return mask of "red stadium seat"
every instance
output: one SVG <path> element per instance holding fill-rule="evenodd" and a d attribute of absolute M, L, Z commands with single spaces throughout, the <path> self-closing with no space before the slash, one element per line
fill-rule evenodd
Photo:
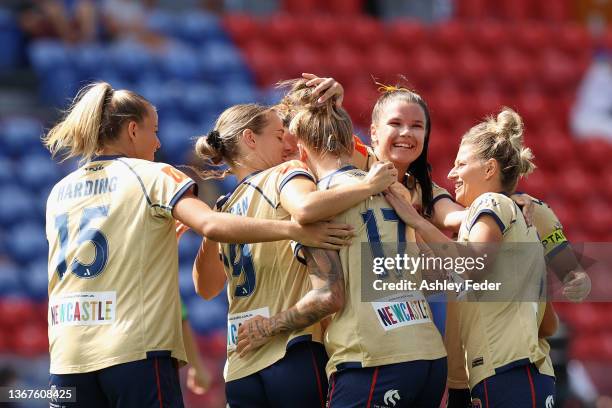
<path fill-rule="evenodd" d="M 567 23 L 558 26 L 556 36 L 557 43 L 561 50 L 571 55 L 580 54 L 586 52 L 588 53 L 593 45 L 591 37 L 586 27 L 575 23 Z"/>
<path fill-rule="evenodd" d="M 324 8 L 323 6 L 324 2 L 320 0 L 282 0 L 282 6 L 283 10 L 291 14 L 299 15 L 312 14 L 317 14 L 322 12 Z"/>
<path fill-rule="evenodd" d="M 608 140 L 600 138 L 591 138 L 578 141 L 577 148 L 580 152 L 580 157 L 584 158 L 583 162 L 584 166 L 594 172 L 599 172 L 609 165 L 612 158 L 612 145 Z M 606 174 L 604 171 L 602 174 Z"/>
<path fill-rule="evenodd" d="M 404 73 L 409 82 L 411 79 L 410 60 L 397 48 L 393 47 L 386 43 L 380 43 L 374 45 L 370 50 L 366 58 L 368 71 L 375 76 L 379 82 L 387 84 L 395 84 L 399 79 L 397 76 Z"/>
<path fill-rule="evenodd" d="M 357 15 L 362 13 L 364 5 L 364 0 L 336 0 L 324 2 L 324 9 L 328 12 L 334 15 L 346 16 L 347 15 Z"/>
<path fill-rule="evenodd" d="M 512 34 L 511 38 L 513 41 L 515 46 L 519 47 L 522 51 L 538 55 L 542 49 L 547 48 L 553 44 L 554 38 L 554 33 L 552 32 L 547 24 L 540 22 L 523 22 L 515 24 L 512 28 Z"/>
<path fill-rule="evenodd" d="M 461 47 L 456 53 L 453 65 L 457 71 L 457 75 L 463 83 L 465 89 L 476 89 L 485 81 L 490 77 L 493 71 L 493 63 L 485 54 L 471 47 Z"/>
<path fill-rule="evenodd" d="M 524 87 L 526 83 L 532 81 L 535 75 L 535 66 L 529 56 L 515 48 L 509 47 L 502 47 L 497 54 L 497 72 L 499 72 L 499 79 L 507 91 L 513 91 L 518 88 Z"/>
<path fill-rule="evenodd" d="M 497 6 L 497 11 L 499 12 L 499 16 L 506 20 L 525 21 L 534 18 L 537 11 L 534 2 L 530 0 L 503 0 L 498 2 Z"/>
<path fill-rule="evenodd" d="M 561 165 L 558 169 L 559 172 L 557 182 L 561 189 L 560 193 L 571 203 L 579 204 L 584 200 L 588 199 L 592 191 L 592 182 L 591 175 L 582 168 L 584 167 L 577 165 Z M 558 156 L 558 160 L 562 162 L 562 156 Z"/>
<path fill-rule="evenodd" d="M 542 52 L 538 60 L 538 66 L 539 80 L 546 88 L 550 92 L 562 92 L 569 89 L 574 89 L 578 82 L 580 75 L 580 67 L 573 60 L 562 53 L 552 49 L 548 49 Z"/>
<path fill-rule="evenodd" d="M 572 359 L 585 360 L 598 360 L 602 358 L 601 351 L 600 352 L 601 346 L 598 335 L 584 334 L 577 334 L 577 336 L 572 340 L 570 350 L 570 355 Z"/>
<path fill-rule="evenodd" d="M 377 91 L 376 85 L 369 81 L 367 82 L 358 82 L 350 85 L 345 88 L 345 98 L 343 104 L 355 124 L 362 127 L 368 131 L 371 123 L 371 113 L 375 103 L 380 94 Z"/>
<path fill-rule="evenodd" d="M 496 51 L 502 44 L 506 44 L 509 42 L 510 30 L 508 30 L 507 26 L 500 22 L 493 20 L 486 20 L 472 26 L 470 31 L 471 43 L 480 48 L 486 52 Z"/>
<path fill-rule="evenodd" d="M 285 64 L 291 74 L 291 77 L 298 77 L 303 72 L 315 73 L 320 71 L 322 67 L 326 66 L 328 63 L 324 51 L 307 43 L 295 43 L 287 50 Z"/>
<path fill-rule="evenodd" d="M 233 40 L 240 46 L 256 37 L 258 37 L 260 28 L 258 23 L 251 15 L 241 14 L 229 14 L 222 20 L 225 28 Z"/>
<path fill-rule="evenodd" d="M 365 57 L 358 49 L 353 47 L 346 43 L 339 42 L 334 44 L 330 44 L 327 49 L 325 55 L 325 60 L 321 62 L 321 66 L 328 66 L 335 79 L 343 84 L 347 84 L 353 81 L 356 76 L 360 76 L 361 73 L 365 73 L 368 68 L 368 62 Z"/>
<path fill-rule="evenodd" d="M 270 45 L 266 41 L 254 40 L 244 46 L 243 49 L 247 62 L 255 74 L 259 85 L 269 85 L 274 83 L 281 78 L 286 78 L 285 74 L 287 62 L 286 57 L 281 53 L 280 49 Z"/>
<path fill-rule="evenodd" d="M 26 322 L 18 327 L 14 333 L 13 342 L 13 348 L 16 353 L 22 356 L 36 356 L 48 352 L 49 347 L 48 342 L 47 326 L 34 322 Z"/>
<path fill-rule="evenodd" d="M 538 12 L 540 18 L 549 21 L 559 23 L 568 21 L 572 16 L 571 9 L 572 5 L 569 0 L 556 0 L 554 1 L 545 1 L 536 3 L 539 9 Z"/>
<path fill-rule="evenodd" d="M 517 107 L 524 122 L 526 127 L 531 128 L 544 117 L 548 115 L 550 111 L 550 105 L 548 100 L 543 92 L 535 91 L 526 91 L 518 95 L 517 102 Z"/>
<path fill-rule="evenodd" d="M 612 213 L 610 210 L 610 206 L 608 201 L 602 198 L 597 193 L 597 196 L 592 196 L 592 199 L 587 199 L 583 206 L 583 210 L 585 226 L 587 231 L 600 239 L 607 236 L 612 225 Z M 596 184 L 597 179 L 593 179 L 591 183 L 587 187 L 590 191 Z"/>
<path fill-rule="evenodd" d="M 490 10 L 489 8 L 491 4 L 488 0 L 457 0 L 455 4 L 457 11 L 457 15 L 463 18 L 470 19 L 479 20 L 491 16 Z"/>
<path fill-rule="evenodd" d="M 308 40 L 308 32 L 305 23 L 307 20 L 301 19 L 286 13 L 280 13 L 272 16 L 261 26 L 263 26 L 258 37 L 263 38 L 269 43 L 285 48 L 291 46 L 292 43 L 305 41 Z"/>
<path fill-rule="evenodd" d="M 386 27 L 386 43 L 390 44 L 407 54 L 410 54 L 414 47 L 428 40 L 429 34 L 428 30 L 422 23 L 417 20 L 397 20 L 389 23 Z"/>
<path fill-rule="evenodd" d="M 437 47 L 440 51 L 447 52 L 451 52 L 455 50 L 457 46 L 466 45 L 469 43 L 469 34 L 465 24 L 457 20 L 451 20 L 451 21 L 440 24 L 434 27 L 431 33 L 432 37 L 433 45 Z"/>
<path fill-rule="evenodd" d="M 474 100 L 474 114 L 479 118 L 484 118 L 485 116 L 493 114 L 499 110 L 501 106 L 510 105 L 509 100 L 506 96 L 498 87 L 492 86 L 488 87 L 480 87 L 476 92 L 473 98 Z"/>
<path fill-rule="evenodd" d="M 352 46 L 360 48 L 362 51 L 380 43 L 384 43 L 385 32 L 382 22 L 373 18 L 364 16 L 348 18 L 347 17 L 345 25 L 349 27 L 345 30 L 346 35 L 343 39 L 351 44 Z"/>
<path fill-rule="evenodd" d="M 338 20 L 330 16 L 323 16 L 318 16 L 314 19 L 308 19 L 309 22 L 307 28 L 307 37 L 311 42 L 315 46 L 325 47 L 329 45 L 329 43 L 337 40 L 342 39 L 345 24 L 339 24 Z M 339 32 L 343 33 L 339 35 Z"/>
<path fill-rule="evenodd" d="M 538 198 L 543 198 L 548 196 L 552 186 L 551 186 L 549 177 L 547 177 L 545 172 L 541 170 L 537 170 L 526 178 L 520 181 L 518 191 L 522 191 L 531 195 Z M 536 162 L 537 165 L 537 159 Z"/>
<path fill-rule="evenodd" d="M 442 79 L 450 77 L 450 72 L 452 68 L 449 64 L 449 60 L 445 54 L 427 45 L 420 45 L 413 53 L 410 70 L 419 84 L 419 86 L 430 86 L 437 83 Z"/>

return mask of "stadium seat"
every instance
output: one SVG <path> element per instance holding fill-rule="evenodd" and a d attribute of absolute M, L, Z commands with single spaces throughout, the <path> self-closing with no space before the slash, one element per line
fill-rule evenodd
<path fill-rule="evenodd" d="M 498 3 L 498 7 L 496 7 L 499 17 L 505 20 L 518 21 L 523 21 L 533 19 L 537 11 L 534 3 L 530 0 L 503 0 Z"/>
<path fill-rule="evenodd" d="M 179 242 L 179 258 L 181 262 L 185 262 L 191 266 L 197 254 L 202 241 L 202 238 L 197 234 L 191 231 L 187 231 L 181 238 Z"/>
<path fill-rule="evenodd" d="M 498 49 L 496 61 L 497 61 L 496 69 L 499 74 L 499 79 L 506 91 L 512 92 L 530 82 L 534 77 L 535 66 L 528 56 L 518 49 L 510 46 L 503 46 Z"/>
<path fill-rule="evenodd" d="M 8 296 L 14 296 L 22 293 L 21 285 L 19 279 L 20 272 L 18 268 L 14 264 L 9 262 L 4 261 L 0 263 L 0 311 L 2 308 L 2 298 Z M 0 316 L 0 326 L 7 323 L 2 321 L 3 320 Z"/>
<path fill-rule="evenodd" d="M 49 347 L 47 330 L 47 326 L 39 323 L 26 322 L 25 322 L 17 328 L 13 334 L 13 350 L 19 355 L 25 357 L 31 357 L 48 352 Z"/>
<path fill-rule="evenodd" d="M 49 154 L 44 155 L 38 154 L 31 154 L 29 155 L 22 156 L 19 167 L 18 175 L 18 179 L 24 187 L 31 189 L 31 191 L 38 191 L 47 185 L 51 185 L 60 180 L 61 176 L 60 170 L 54 161 L 52 161 Z"/>
<path fill-rule="evenodd" d="M 431 32 L 432 44 L 442 52 L 453 52 L 457 47 L 469 43 L 469 34 L 466 25 L 459 20 L 450 20 L 452 21 L 445 22 L 434 27 Z"/>
<path fill-rule="evenodd" d="M 466 19 L 473 20 L 481 20 L 488 17 L 491 17 L 490 3 L 486 0 L 457 0 L 455 3 L 458 16 Z"/>
<path fill-rule="evenodd" d="M 17 67 L 23 57 L 22 53 L 23 41 L 22 35 L 18 26 L 18 22 L 13 13 L 0 7 L 0 46 L 2 50 L 2 57 L 0 60 L 0 70 L 4 69 Z"/>
<path fill-rule="evenodd" d="M 28 51 L 30 62 L 37 73 L 44 76 L 47 72 L 68 67 L 71 63 L 71 58 L 69 50 L 59 41 L 49 40 L 38 40 L 31 43 Z"/>
<path fill-rule="evenodd" d="M 190 321 L 194 330 L 201 334 L 205 334 L 214 332 L 226 327 L 227 321 L 227 307 L 221 302 L 216 300 L 207 302 L 198 297 L 193 297 L 188 301 L 187 305 L 190 317 Z M 222 293 L 220 297 L 224 297 Z"/>
<path fill-rule="evenodd" d="M 11 254 L 12 259 L 22 264 L 26 263 L 35 258 L 46 255 L 48 251 L 48 245 L 44 226 L 38 222 L 26 221 L 26 222 L 14 225 L 9 231 L 10 239 L 6 244 Z"/>
<path fill-rule="evenodd" d="M 417 46 L 417 49 L 412 52 L 412 59 L 409 71 L 419 86 L 419 88 L 431 86 L 439 82 L 441 78 L 449 78 L 451 73 L 452 68 L 446 55 L 428 45 L 422 44 Z"/>
<path fill-rule="evenodd" d="M 333 15 L 342 17 L 349 16 L 353 16 L 361 14 L 363 10 L 364 4 L 364 0 L 336 0 L 323 3 L 325 11 Z"/>
<path fill-rule="evenodd" d="M 201 120 L 202 116 L 206 116 L 211 114 L 215 114 L 222 111 L 225 106 L 222 99 L 219 98 L 220 92 L 219 88 L 215 86 L 205 84 L 200 82 L 186 87 L 183 92 L 183 99 L 181 105 L 182 109 L 191 122 L 196 122 Z"/>
<path fill-rule="evenodd" d="M 542 50 L 550 47 L 553 45 L 554 37 L 554 32 L 551 31 L 549 25 L 538 21 L 526 21 L 515 23 L 512 27 L 511 39 L 515 45 L 523 51 L 529 53 L 532 55 L 538 55 Z M 508 2 L 512 2 L 512 0 L 508 0 Z"/>
<path fill-rule="evenodd" d="M 308 41 L 310 28 L 308 24 L 309 19 L 300 18 L 300 16 L 293 15 L 286 13 L 276 13 L 268 18 L 263 25 L 263 28 L 258 35 L 260 39 L 276 47 L 285 48 L 290 47 L 292 43 Z"/>
<path fill-rule="evenodd" d="M 428 40 L 429 32 L 425 25 L 421 22 L 417 20 L 399 19 L 386 24 L 386 38 L 385 43 L 393 46 L 400 51 L 408 55 L 414 46 Z"/>
<path fill-rule="evenodd" d="M 282 6 L 283 10 L 291 14 L 300 15 L 317 14 L 322 12 L 323 8 L 323 2 L 320 0 L 282 0 Z"/>
<path fill-rule="evenodd" d="M 345 39 L 339 36 L 339 31 L 349 26 L 343 24 L 339 24 L 339 21 L 331 16 L 322 15 L 324 16 L 317 16 L 317 18 L 308 20 L 308 36 L 305 42 L 309 42 L 316 47 L 325 47 L 331 42 Z M 350 35 L 347 31 L 346 36 Z"/>
<path fill-rule="evenodd" d="M 456 70 L 458 76 L 461 81 L 464 88 L 473 90 L 479 88 L 483 82 L 485 82 L 493 75 L 493 63 L 487 55 L 470 46 L 467 46 L 457 49 L 454 60 L 451 64 Z"/>
<path fill-rule="evenodd" d="M 587 27 L 576 23 L 565 23 L 567 24 L 562 24 L 557 27 L 556 38 L 557 39 L 559 48 L 570 56 L 579 55 L 586 52 L 588 55 L 592 49 L 593 43 Z"/>
<path fill-rule="evenodd" d="M 501 45 L 506 44 L 511 40 L 509 38 L 511 34 L 506 25 L 498 21 L 492 20 L 486 20 L 470 27 L 469 35 L 471 44 L 479 48 L 484 52 L 495 52 Z"/>
<path fill-rule="evenodd" d="M 24 268 L 23 272 L 20 276 L 20 281 L 25 294 L 29 299 L 40 302 L 47 300 L 48 294 L 48 260 L 44 253 L 42 257 L 38 257 L 35 261 L 28 264 L 27 268 Z"/>
<path fill-rule="evenodd" d="M 330 67 L 330 73 L 342 84 L 348 84 L 353 81 L 356 76 L 367 75 L 368 69 L 368 62 L 364 57 L 362 51 L 357 48 L 352 47 L 350 44 L 337 42 L 328 48 L 325 58 Z M 314 72 L 312 71 L 304 71 L 307 72 Z"/>
<path fill-rule="evenodd" d="M 241 47 L 259 35 L 260 31 L 260 27 L 257 21 L 253 16 L 245 14 L 228 14 L 223 20 L 223 26 L 229 34 L 231 38 L 237 45 Z"/>
<path fill-rule="evenodd" d="M 194 141 L 193 140 L 196 135 L 201 134 L 201 130 L 196 128 L 194 125 L 179 119 L 169 119 L 160 122 L 159 138 L 161 143 L 161 150 L 165 158 L 169 163 L 179 165 L 188 163 L 189 155 L 192 150 Z"/>
<path fill-rule="evenodd" d="M 410 58 L 405 55 L 402 50 L 391 46 L 385 43 L 373 45 L 365 58 L 368 71 L 376 74 L 377 81 L 386 84 L 391 84 L 395 83 L 399 80 L 398 75 L 403 74 L 407 75 L 407 79 L 410 80 Z"/>
<path fill-rule="evenodd" d="M 573 17 L 572 14 L 573 2 L 570 0 L 558 0 L 551 2 L 538 2 L 536 3 L 539 9 L 538 17 L 544 20 L 560 24 L 561 25 L 569 20 Z"/>
<path fill-rule="evenodd" d="M 15 184 L 5 184 L 0 186 L 0 226 L 6 229 L 13 225 L 16 225 L 23 221 L 30 219 L 35 208 L 34 197 L 29 191 Z"/>
<path fill-rule="evenodd" d="M 13 117 L 7 117 L 0 121 L 0 137 L 2 137 L 2 147 L 7 150 L 3 151 L 14 157 L 19 157 L 31 149 L 41 147 L 41 137 L 43 133 L 43 125 L 41 121 L 33 117 L 23 116 L 15 116 Z"/>
<path fill-rule="evenodd" d="M 562 187 L 559 193 L 563 195 L 569 202 L 578 204 L 584 200 L 588 200 L 592 192 L 591 175 L 583 169 L 583 167 L 577 164 L 564 165 L 559 170 L 558 178 L 556 184 Z M 564 156 L 556 156 L 560 158 Z"/>
<path fill-rule="evenodd" d="M 223 41 L 227 39 L 225 32 L 221 27 L 220 23 L 217 17 L 211 13 L 207 13 L 201 10 L 189 10 L 181 13 L 177 18 L 176 30 L 178 29 L 179 38 L 188 44 L 195 46 L 200 46 L 202 42 L 215 41 Z"/>
<path fill-rule="evenodd" d="M 255 39 L 249 43 L 243 48 L 245 57 L 249 67 L 255 75 L 257 82 L 260 86 L 268 86 L 275 83 L 281 78 L 288 78 L 288 73 L 290 70 L 287 55 L 278 48 L 270 45 L 264 41 Z M 291 71 L 292 75 L 296 75 Z"/>
<path fill-rule="evenodd" d="M 548 49 L 543 51 L 541 49 L 538 64 L 538 79 L 549 92 L 556 92 L 575 88 L 580 75 L 580 66 L 576 64 L 573 60 L 562 53 L 552 49 Z"/>
<path fill-rule="evenodd" d="M 344 24 L 347 28 L 343 29 L 347 36 L 343 39 L 353 46 L 363 51 L 364 51 L 376 44 L 383 43 L 385 35 L 384 26 L 380 21 L 370 17 L 362 16 L 357 16 L 350 18 L 346 18 Z M 336 2 L 328 2 L 332 4 Z"/>

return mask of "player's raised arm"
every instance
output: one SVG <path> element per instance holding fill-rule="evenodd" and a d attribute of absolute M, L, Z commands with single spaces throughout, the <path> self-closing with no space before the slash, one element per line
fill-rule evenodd
<path fill-rule="evenodd" d="M 335 189 L 323 190 L 318 190 L 315 184 L 310 180 L 304 177 L 296 177 L 291 179 L 282 187 L 281 196 L 281 204 L 299 224 L 306 224 L 330 218 L 356 205 L 371 196 L 382 192 L 392 184 L 397 176 L 397 172 L 391 162 L 379 162 L 372 167 L 366 177 L 361 182 L 351 185 L 341 186 Z"/>
<path fill-rule="evenodd" d="M 258 219 L 250 217 L 242 217 L 230 214 L 215 212 L 192 193 L 187 191 L 175 205 L 173 211 L 173 216 L 184 224 L 188 226 L 201 235 L 208 237 L 218 242 L 237 243 L 267 242 L 281 240 L 296 240 L 304 245 L 332 249 L 337 249 L 346 244 L 348 238 L 352 237 L 351 226 L 342 224 L 323 223 L 312 225 L 300 225 L 295 222 Z"/>
<path fill-rule="evenodd" d="M 307 263 L 308 271 L 312 284 L 312 289 L 301 298 L 294 306 L 289 309 L 269 318 L 257 316 L 245 322 L 238 331 L 238 337 L 237 350 L 241 356 L 267 343 L 275 335 L 305 328 L 340 310 L 344 306 L 345 292 L 344 279 L 341 262 L 338 253 L 334 251 L 304 247 L 302 251 Z"/>

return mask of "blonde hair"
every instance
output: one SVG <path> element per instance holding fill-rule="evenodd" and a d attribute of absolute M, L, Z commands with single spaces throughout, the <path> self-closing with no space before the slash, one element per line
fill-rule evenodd
<path fill-rule="evenodd" d="M 532 161 L 534 156 L 531 150 L 523 145 L 523 123 L 521 117 L 510 108 L 504 107 L 496 118 L 489 117 L 483 122 L 471 128 L 462 138 L 461 145 L 468 144 L 474 147 L 476 157 L 482 160 L 495 159 L 500 165 L 500 180 L 504 191 L 508 193 L 513 192 L 520 177 L 530 174 L 536 167 Z"/>
<path fill-rule="evenodd" d="M 254 133 L 259 134 L 268 123 L 267 113 L 271 111 L 270 107 L 257 104 L 239 104 L 226 109 L 219 117 L 216 122 L 213 130 L 206 135 L 198 136 L 195 146 L 195 150 L 196 156 L 204 160 L 214 166 L 218 166 L 224 163 L 232 166 L 236 165 L 239 160 L 239 145 L 243 131 L 250 128 Z M 200 173 L 203 178 L 222 178 L 230 171 L 205 171 Z"/>
<path fill-rule="evenodd" d="M 312 96 L 312 88 L 307 85 L 308 80 L 302 78 L 279 81 L 275 86 L 280 89 L 288 89 L 288 90 L 281 100 L 274 108 L 283 122 L 283 126 L 288 128 L 292 119 L 300 108 L 309 103 Z"/>
<path fill-rule="evenodd" d="M 331 153 L 337 156 L 352 154 L 354 148 L 352 123 L 349 114 L 342 108 L 336 106 L 336 98 L 330 98 L 322 104 L 317 103 L 318 96 L 313 94 L 314 89 L 310 87 L 299 88 L 293 87 L 292 92 L 292 98 L 291 105 L 296 113 L 290 122 L 289 131 L 295 135 L 299 140 L 319 154 Z M 301 81 L 295 81 L 298 86 Z"/>
<path fill-rule="evenodd" d="M 83 162 L 90 160 L 101 149 L 109 142 L 117 139 L 121 128 L 126 122 L 132 120 L 140 123 L 147 114 L 147 107 L 153 107 L 145 98 L 130 90 L 120 90 L 116 91 L 106 82 L 92 83 L 84 87 L 77 94 L 62 120 L 51 129 L 42 139 L 44 145 L 51 153 L 54 158 L 61 151 L 63 155 L 62 161 L 72 157 L 80 156 Z"/>

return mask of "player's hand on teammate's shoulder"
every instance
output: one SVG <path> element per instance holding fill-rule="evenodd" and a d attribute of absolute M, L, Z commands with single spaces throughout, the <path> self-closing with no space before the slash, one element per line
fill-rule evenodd
<path fill-rule="evenodd" d="M 569 300 L 576 302 L 584 300 L 589 294 L 591 290 L 591 280 L 587 273 L 583 271 L 572 271 L 566 275 L 563 283 L 562 294 Z"/>
<path fill-rule="evenodd" d="M 320 96 L 317 102 L 321 104 L 332 97 L 336 97 L 336 106 L 341 107 L 343 102 L 344 92 L 342 85 L 333 78 L 329 77 L 319 77 L 310 73 L 302 73 L 302 77 L 308 80 L 307 85 L 315 88 L 313 93 Z"/>
<path fill-rule="evenodd" d="M 352 237 L 354 236 L 354 229 L 352 225 L 335 223 L 325 221 L 303 225 L 295 223 L 297 231 L 295 240 L 305 246 L 327 249 L 338 250 L 345 246 L 350 245 Z"/>
<path fill-rule="evenodd" d="M 388 202 L 393 208 L 399 217 L 408 225 L 414 228 L 421 222 L 424 220 L 412 204 L 410 192 L 399 182 L 395 182 L 383 193 Z"/>
<path fill-rule="evenodd" d="M 535 205 L 531 197 L 525 194 L 514 194 L 510 197 L 514 202 L 522 208 L 522 212 L 525 218 L 526 222 L 528 226 L 532 226 L 533 222 L 535 209 Z"/>
<path fill-rule="evenodd" d="M 244 322 L 240 327 L 238 331 L 237 351 L 240 357 L 244 356 L 248 353 L 268 343 L 273 338 L 272 327 L 272 319 L 257 315 Z"/>
<path fill-rule="evenodd" d="M 373 164 L 365 178 L 363 180 L 369 187 L 371 194 L 374 195 L 378 194 L 389 188 L 392 184 L 396 182 L 398 173 L 393 163 L 386 161 L 380 161 Z"/>

